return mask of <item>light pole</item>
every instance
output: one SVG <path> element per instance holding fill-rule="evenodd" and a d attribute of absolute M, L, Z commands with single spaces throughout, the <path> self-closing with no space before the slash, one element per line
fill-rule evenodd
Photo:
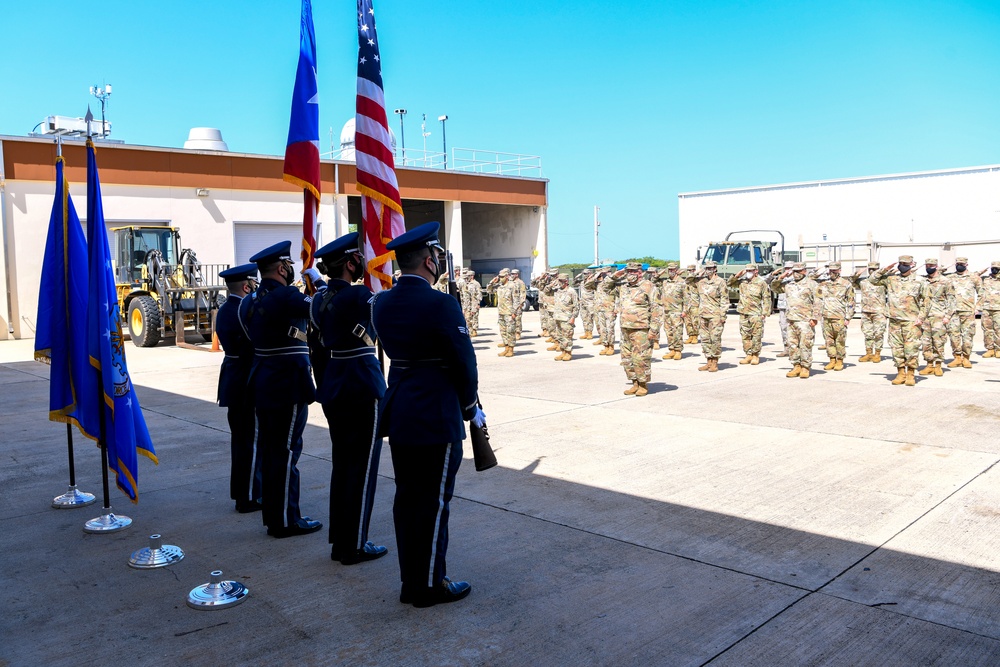
<path fill-rule="evenodd" d="M 106 138 L 107 133 L 105 117 L 105 107 L 108 99 L 112 92 L 112 87 L 109 83 L 102 87 L 90 86 L 90 94 L 95 97 L 101 102 L 102 120 L 102 130 L 101 137 Z"/>
<path fill-rule="evenodd" d="M 405 143 L 403 117 L 407 114 L 407 109 L 395 109 L 394 114 L 399 115 L 400 127 L 400 138 L 401 150 L 400 154 L 404 167 L 406 163 L 405 152 Z"/>
<path fill-rule="evenodd" d="M 437 118 L 442 123 L 442 136 L 444 159 L 444 168 L 447 169 L 448 164 L 448 160 L 446 144 L 445 127 L 445 123 L 448 119 L 448 115 L 442 115 Z"/>
<path fill-rule="evenodd" d="M 594 264 L 597 265 L 600 263 L 599 256 L 599 228 L 600 224 L 599 217 L 599 207 L 595 205 L 594 210 Z"/>

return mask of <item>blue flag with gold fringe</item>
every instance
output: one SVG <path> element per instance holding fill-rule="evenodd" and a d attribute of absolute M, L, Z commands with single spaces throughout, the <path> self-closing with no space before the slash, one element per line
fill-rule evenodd
<path fill-rule="evenodd" d="M 120 313 L 105 224 L 95 152 L 92 141 L 88 140 L 87 205 L 89 284 L 89 308 L 87 324 L 87 341 L 90 364 L 99 373 L 92 378 L 104 411 L 104 436 L 107 449 L 109 467 L 115 471 L 117 486 L 136 503 L 138 496 L 138 478 L 137 455 L 142 454 L 157 463 L 157 459 L 126 364 Z"/>
<path fill-rule="evenodd" d="M 64 158 L 58 157 L 56 163 L 56 186 L 42 266 L 37 317 L 34 359 L 50 364 L 49 420 L 76 425 L 84 436 L 98 440 L 97 397 L 93 384 L 84 381 L 91 377 L 86 337 L 88 289 L 87 248 L 81 224 L 72 201 L 64 172 Z"/>

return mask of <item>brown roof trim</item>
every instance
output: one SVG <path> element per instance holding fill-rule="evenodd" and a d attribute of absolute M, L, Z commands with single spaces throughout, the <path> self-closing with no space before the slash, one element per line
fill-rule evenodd
<path fill-rule="evenodd" d="M 243 190 L 247 191 L 296 192 L 298 188 L 282 180 L 283 157 L 151 147 L 141 147 L 97 142 L 97 151 L 102 184 Z M 396 171 L 402 198 L 539 206 L 546 206 L 547 179 L 511 177 L 430 169 L 400 169 Z M 53 139 L 0 136 L 3 146 L 4 170 L 8 181 L 52 181 L 57 147 Z M 357 195 L 355 164 L 348 162 L 324 161 L 321 165 L 323 192 L 334 191 L 335 166 L 339 165 L 340 194 Z M 64 141 L 63 148 L 67 177 L 72 184 L 86 182 L 86 146 L 80 141 Z"/>

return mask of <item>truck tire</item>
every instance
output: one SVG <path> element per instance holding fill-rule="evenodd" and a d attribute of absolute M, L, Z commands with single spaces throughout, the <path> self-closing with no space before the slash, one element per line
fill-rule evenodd
<path fill-rule="evenodd" d="M 128 326 L 131 339 L 134 344 L 139 347 L 153 347 L 160 341 L 160 314 L 158 305 L 155 299 L 149 296 L 138 296 L 131 300 L 128 311 Z"/>

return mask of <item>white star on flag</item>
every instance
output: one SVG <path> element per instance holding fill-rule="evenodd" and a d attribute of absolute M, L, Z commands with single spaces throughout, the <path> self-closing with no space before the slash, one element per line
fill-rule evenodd
<path fill-rule="evenodd" d="M 360 60 L 360 64 L 365 64 L 366 62 L 366 58 L 364 57 L 363 56 Z"/>

